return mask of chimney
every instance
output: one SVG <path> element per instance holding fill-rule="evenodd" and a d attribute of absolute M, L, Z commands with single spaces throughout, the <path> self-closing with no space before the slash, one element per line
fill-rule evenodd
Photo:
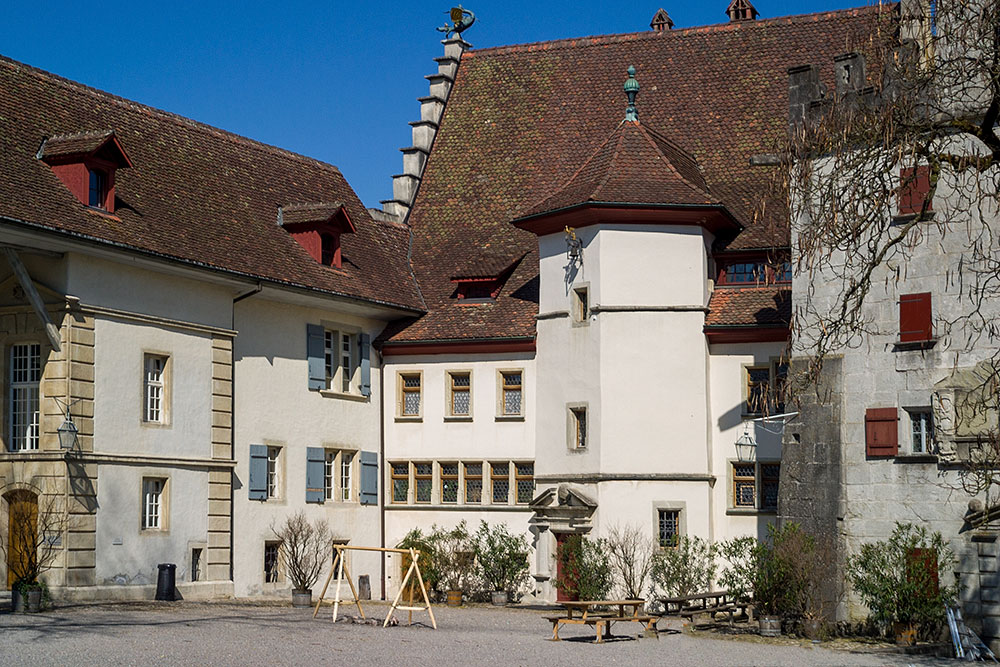
<path fill-rule="evenodd" d="M 865 86 L 866 80 L 865 61 L 863 56 L 857 53 L 848 53 L 834 57 L 836 92 L 838 98 L 842 98 L 847 95 L 861 91 Z"/>
<path fill-rule="evenodd" d="M 789 77 L 789 126 L 793 131 L 804 124 L 808 117 L 812 104 L 822 98 L 822 89 L 819 79 L 819 71 L 816 65 L 802 65 L 789 68 L 787 72 Z"/>
<path fill-rule="evenodd" d="M 657 32 L 661 32 L 672 29 L 675 24 L 663 8 L 660 8 L 651 20 L 650 27 Z"/>
<path fill-rule="evenodd" d="M 726 12 L 729 17 L 730 22 L 739 22 L 757 20 L 758 12 L 752 4 L 747 0 L 732 0 L 727 9 Z"/>

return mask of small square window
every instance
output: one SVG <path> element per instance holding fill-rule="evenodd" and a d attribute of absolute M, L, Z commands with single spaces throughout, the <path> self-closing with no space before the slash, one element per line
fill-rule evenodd
<path fill-rule="evenodd" d="M 658 540 L 660 548 L 673 548 L 678 545 L 680 526 L 679 520 L 680 514 L 680 510 L 658 509 Z"/>

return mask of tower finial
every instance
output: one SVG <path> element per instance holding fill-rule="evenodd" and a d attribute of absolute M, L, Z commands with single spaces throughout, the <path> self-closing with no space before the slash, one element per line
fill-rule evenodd
<path fill-rule="evenodd" d="M 628 100 L 628 105 L 626 110 L 625 121 L 638 121 L 637 111 L 635 105 L 635 98 L 641 87 L 635 77 L 636 72 L 635 67 L 630 65 L 627 70 L 628 78 L 625 82 L 623 87 Z"/>

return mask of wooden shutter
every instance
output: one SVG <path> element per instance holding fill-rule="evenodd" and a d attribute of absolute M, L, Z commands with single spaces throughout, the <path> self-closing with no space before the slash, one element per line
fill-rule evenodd
<path fill-rule="evenodd" d="M 869 457 L 895 456 L 898 452 L 898 408 L 873 408 L 867 410 L 865 418 L 866 444 L 866 452 Z"/>
<path fill-rule="evenodd" d="M 360 451 L 360 503 L 363 505 L 378 505 L 378 455 L 376 452 L 364 451 Z"/>
<path fill-rule="evenodd" d="M 925 165 L 912 168 L 905 168 L 900 170 L 900 182 L 898 212 L 901 215 L 910 215 L 919 213 L 923 207 L 923 203 L 930 189 L 929 176 L 929 167 Z M 931 201 L 927 201 L 927 211 L 932 211 Z"/>
<path fill-rule="evenodd" d="M 900 342 L 916 342 L 932 340 L 931 326 L 931 292 L 901 295 L 899 303 Z"/>
<path fill-rule="evenodd" d="M 326 452 L 323 448 L 307 447 L 306 455 L 307 459 L 306 466 L 306 503 L 322 503 L 325 499 L 324 469 Z"/>
<path fill-rule="evenodd" d="M 371 395 L 371 375 L 370 352 L 370 336 L 363 333 L 359 335 L 360 365 L 360 392 L 363 396 L 367 397 Z"/>
<path fill-rule="evenodd" d="M 326 371 L 324 345 L 325 330 L 321 325 L 307 324 L 307 348 L 308 370 L 308 390 L 318 391 L 326 388 Z"/>
<path fill-rule="evenodd" d="M 250 447 L 249 474 L 248 487 L 250 500 L 267 500 L 267 447 L 264 445 L 251 445 Z"/>
<path fill-rule="evenodd" d="M 924 594 L 929 598 L 936 596 L 939 591 L 939 578 L 937 554 L 933 548 L 911 548 L 907 554 L 907 578 L 909 582 L 924 588 Z"/>

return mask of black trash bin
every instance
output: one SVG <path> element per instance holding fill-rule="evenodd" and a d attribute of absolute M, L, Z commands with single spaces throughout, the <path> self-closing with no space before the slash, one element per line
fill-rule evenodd
<path fill-rule="evenodd" d="M 162 563 L 158 565 L 158 578 L 155 599 L 165 601 L 175 601 L 175 588 L 176 564 Z"/>

